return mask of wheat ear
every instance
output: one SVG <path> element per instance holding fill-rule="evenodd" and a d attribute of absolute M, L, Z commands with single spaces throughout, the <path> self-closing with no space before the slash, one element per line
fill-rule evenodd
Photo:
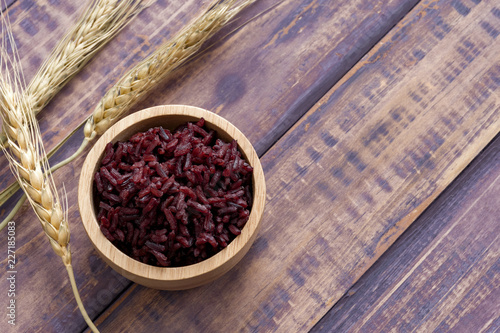
<path fill-rule="evenodd" d="M 192 23 L 167 42 L 162 45 L 152 54 L 143 60 L 125 74 L 103 97 L 84 126 L 84 133 L 85 137 L 80 147 L 72 156 L 53 167 L 58 168 L 70 162 L 79 155 L 91 140 L 105 131 L 121 117 L 133 104 L 150 91 L 156 87 L 156 83 L 163 79 L 193 56 L 201 47 L 203 43 L 228 23 L 236 15 L 256 0 L 224 0 L 220 1 L 214 1 L 209 9 Z"/>
<path fill-rule="evenodd" d="M 85 320 L 94 332 L 99 332 L 86 313 L 75 285 L 69 244 L 70 236 L 68 221 L 57 192 L 47 160 L 38 124 L 27 100 L 20 90 L 24 83 L 22 73 L 18 65 L 19 60 L 14 46 L 12 47 L 14 51 L 13 59 L 5 52 L 6 44 L 15 45 L 9 25 L 5 28 L 6 21 L 2 13 L 2 31 L 7 33 L 7 38 L 3 38 L 0 60 L 0 114 L 3 124 L 6 128 L 6 136 L 9 146 L 8 151 L 3 144 L 2 149 L 9 162 L 10 168 L 24 191 L 40 222 L 53 250 L 62 260 L 68 272 L 73 291 L 80 310 Z"/>
<path fill-rule="evenodd" d="M 91 117 L 87 122 L 84 128 L 84 132 L 86 140 L 92 140 L 96 135 L 100 135 L 105 131 L 127 111 L 129 107 L 143 95 L 155 88 L 155 83 L 161 80 L 192 57 L 201 47 L 204 42 L 222 28 L 232 18 L 244 8 L 255 1 L 241 1 L 238 6 L 232 7 L 239 1 L 233 0 L 216 1 L 211 8 L 194 22 L 175 36 L 172 40 L 164 44 L 151 55 L 142 61 L 133 68 L 112 87 L 105 95 L 95 109 Z"/>
<path fill-rule="evenodd" d="M 71 31 L 59 42 L 30 83 L 26 92 L 34 112 L 38 113 L 63 86 L 109 41 L 137 14 L 144 8 L 144 2 L 140 0 L 98 0 L 91 3 Z"/>
<path fill-rule="evenodd" d="M 32 110 L 35 114 L 39 113 L 67 82 L 84 67 L 87 62 L 133 18 L 144 8 L 149 4 L 145 1 L 141 0 L 92 0 L 76 24 L 56 46 L 31 81 L 25 93 Z M 0 138 L 2 144 L 6 144 L 6 138 L 3 132 Z"/>

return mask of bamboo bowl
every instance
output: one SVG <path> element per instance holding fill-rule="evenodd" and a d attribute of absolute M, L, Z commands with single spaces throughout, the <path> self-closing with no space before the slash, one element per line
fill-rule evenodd
<path fill-rule="evenodd" d="M 113 126 L 101 136 L 89 153 L 83 165 L 79 181 L 78 200 L 81 217 L 85 229 L 93 245 L 104 260 L 116 271 L 125 277 L 137 283 L 151 288 L 167 290 L 179 290 L 193 288 L 215 280 L 236 265 L 248 251 L 256 237 L 264 209 L 266 192 L 264 174 L 258 157 L 253 147 L 246 137 L 233 124 L 213 113 L 196 107 L 176 105 L 154 107 L 137 112 L 123 119 Z M 199 263 L 187 266 L 170 268 L 151 266 L 135 260 L 123 253 L 110 242 L 101 232 L 96 217 L 93 194 L 93 177 L 99 166 L 107 143 L 127 140 L 134 134 L 160 125 L 171 130 L 188 121 L 196 121 L 203 117 L 207 127 L 216 131 L 219 137 L 225 141 L 236 139 L 240 150 L 247 161 L 254 169 L 253 174 L 253 204 L 249 218 L 241 233 L 224 249 L 215 255 Z"/>

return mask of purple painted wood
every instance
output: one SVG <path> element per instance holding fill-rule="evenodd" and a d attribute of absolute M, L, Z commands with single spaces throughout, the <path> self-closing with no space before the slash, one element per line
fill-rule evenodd
<path fill-rule="evenodd" d="M 230 31 L 263 11 L 264 13 L 224 39 L 224 32 L 212 40 L 204 50 L 202 55 L 177 72 L 169 81 L 159 86 L 137 109 L 160 104 L 191 104 L 213 110 L 227 118 L 243 130 L 262 155 L 323 93 L 318 90 L 326 91 L 418 1 L 397 0 L 374 2 L 366 0 L 357 0 L 352 2 L 332 5 L 325 1 L 284 1 L 272 9 L 274 1 L 259 1 L 225 32 Z M 124 72 L 197 14 L 199 6 L 197 1 L 182 3 L 157 1 L 155 9 L 151 8 L 144 12 L 97 56 L 86 68 L 69 83 L 41 114 L 40 123 L 47 149 L 54 146 L 83 120 L 108 87 Z M 64 274 L 48 274 L 45 266 L 57 271 L 58 259 L 52 252 L 29 207 L 25 206 L 17 218 L 19 250 L 19 269 L 25 272 L 18 282 L 23 288 L 20 292 L 20 307 L 31 320 L 19 321 L 19 330 L 65 331 L 72 332 L 84 329 L 85 325 L 75 305 Z M 95 318 L 125 290 L 129 282 L 116 274 L 99 259 L 93 250 L 80 224 L 76 203 L 76 188 L 83 156 L 69 166 L 55 173 L 56 185 L 65 184 L 69 199 L 69 211 L 74 265 L 83 300 L 91 316 Z M 23 1 L 12 6 L 14 31 L 19 41 L 21 58 L 25 67 L 27 79 L 31 77 L 42 60 L 76 15 L 75 11 L 80 4 L 39 0 L 35 2 Z M 0 182 L 3 189 L 10 181 L 4 159 L 0 163 Z M 73 152 L 79 140 L 71 140 L 58 152 L 63 156 Z M 40 47 L 35 51 L 30 46 L 36 40 Z M 31 24 L 19 25 L 22 20 Z"/>
<path fill-rule="evenodd" d="M 500 135 L 487 147 L 389 249 L 318 323 L 311 332 L 352 332 L 383 331 L 390 328 L 400 331 L 431 331 L 435 330 L 461 332 L 472 331 L 496 331 L 500 326 L 498 311 L 500 304 L 500 264 L 498 236 L 500 231 L 498 203 L 500 199 Z"/>

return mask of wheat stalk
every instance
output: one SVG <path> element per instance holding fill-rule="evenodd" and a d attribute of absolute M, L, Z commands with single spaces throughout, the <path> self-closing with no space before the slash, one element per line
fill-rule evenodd
<path fill-rule="evenodd" d="M 22 73 L 18 65 L 19 61 L 15 48 L 10 26 L 2 14 L 2 31 L 8 35 L 2 39 L 2 47 L 0 57 L 0 114 L 3 125 L 6 129 L 6 138 L 9 145 L 8 151 L 3 144 L 2 149 L 9 162 L 10 168 L 27 196 L 55 253 L 61 258 L 67 270 L 74 295 L 84 319 L 94 332 L 99 332 L 88 316 L 83 306 L 75 283 L 69 243 L 70 237 L 67 215 L 64 211 L 55 186 L 45 153 L 38 124 L 26 98 L 20 91 L 24 83 Z M 14 51 L 13 59 L 6 53 L 5 48 L 9 41 Z"/>
<path fill-rule="evenodd" d="M 141 0 L 92 0 L 76 24 L 56 46 L 31 81 L 25 93 L 32 110 L 35 114 L 39 113 L 66 83 L 87 64 L 95 54 L 109 41 L 134 17 L 149 4 Z M 2 144 L 6 144 L 6 138 L 3 132 L 0 138 Z"/>

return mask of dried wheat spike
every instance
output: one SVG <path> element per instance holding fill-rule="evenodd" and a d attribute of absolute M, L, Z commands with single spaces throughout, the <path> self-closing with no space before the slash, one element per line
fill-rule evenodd
<path fill-rule="evenodd" d="M 127 111 L 130 106 L 155 87 L 157 82 L 161 80 L 193 56 L 201 47 L 204 42 L 222 28 L 230 20 L 243 9 L 256 0 L 249 0 L 241 1 L 233 0 L 214 1 L 209 10 L 148 57 L 139 63 L 126 74 L 108 91 L 94 110 L 92 115 L 85 125 L 84 129 L 85 139 L 90 142 L 96 135 L 101 135 Z"/>
<path fill-rule="evenodd" d="M 63 212 L 48 166 L 45 161 L 45 156 L 36 120 L 34 122 L 32 112 L 26 112 L 28 107 L 21 97 L 12 90 L 8 83 L 4 81 L 2 76 L 0 80 L 0 112 L 3 124 L 7 130 L 6 132 L 10 151 L 4 150 L 11 168 L 19 183 L 25 192 L 41 223 L 44 231 L 48 237 L 53 249 L 63 260 L 65 264 L 71 264 L 71 254 L 69 250 L 69 244 L 70 234 L 68 224 Z"/>
<path fill-rule="evenodd" d="M 38 125 L 33 112 L 29 108 L 27 101 L 19 94 L 14 93 L 7 82 L 3 81 L 3 74 L 0 78 L 0 113 L 3 125 L 8 127 L 7 136 L 9 147 L 1 146 L 9 162 L 11 169 L 25 193 L 38 218 L 54 252 L 61 258 L 67 270 L 74 295 L 80 310 L 85 320 L 93 332 L 98 332 L 85 310 L 77 289 L 73 272 L 70 245 L 70 232 L 67 217 L 62 208 L 47 161 Z M 16 132 L 16 139 L 10 134 Z"/>
<path fill-rule="evenodd" d="M 145 2 L 141 0 L 100 0 L 91 2 L 77 23 L 67 35 L 61 40 L 41 67 L 28 86 L 26 93 L 34 112 L 38 113 L 50 100 L 95 54 L 101 48 L 137 14 L 144 8 Z"/>
<path fill-rule="evenodd" d="M 6 51 L 6 44 L 15 45 L 10 28 L 10 24 L 2 15 L 2 47 L 0 51 L 0 116 L 2 120 L 2 124 L 6 131 L 8 150 L 4 145 L 0 145 L 3 150 L 12 171 L 25 193 L 38 218 L 54 252 L 61 258 L 68 272 L 74 294 L 83 317 L 94 332 L 99 332 L 86 313 L 76 287 L 71 261 L 71 253 L 69 245 L 70 233 L 67 217 L 63 210 L 52 176 L 43 145 L 39 128 L 34 113 L 22 92 L 24 81 L 22 71 L 19 66 L 19 60 L 15 46 L 12 47 L 14 54 L 10 55 Z"/>

